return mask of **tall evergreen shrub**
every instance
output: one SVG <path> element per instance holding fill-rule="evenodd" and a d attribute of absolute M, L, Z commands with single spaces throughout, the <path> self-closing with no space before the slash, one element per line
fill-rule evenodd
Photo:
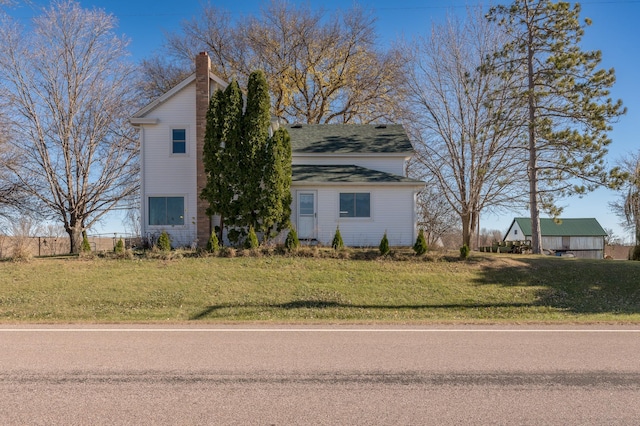
<path fill-rule="evenodd" d="M 422 229 L 420 229 L 418 236 L 415 243 L 413 247 L 414 252 L 419 256 L 425 254 L 427 250 L 427 243 Z"/>
<path fill-rule="evenodd" d="M 339 228 L 337 226 L 332 243 L 332 248 L 335 250 L 339 250 L 344 248 L 344 244 Z"/>

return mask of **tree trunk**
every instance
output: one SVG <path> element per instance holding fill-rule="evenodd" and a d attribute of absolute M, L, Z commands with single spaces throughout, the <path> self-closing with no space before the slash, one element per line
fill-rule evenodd
<path fill-rule="evenodd" d="M 67 227 L 65 231 L 69 234 L 70 240 L 70 254 L 79 254 L 81 250 L 82 246 L 83 238 L 83 232 L 82 227 L 76 226 L 74 227 Z"/>
<path fill-rule="evenodd" d="M 528 148 L 529 154 L 528 166 L 529 190 L 529 195 L 531 222 L 532 237 L 531 244 L 533 254 L 541 254 L 542 250 L 540 226 L 540 215 L 538 201 L 538 178 L 537 159 L 536 130 L 535 126 L 536 120 L 536 110 L 535 89 L 534 70 L 533 34 L 531 29 L 529 29 L 529 40 L 527 44 L 528 54 L 527 62 L 528 80 L 528 111 L 529 115 L 528 120 L 528 127 L 529 144 Z"/>
<path fill-rule="evenodd" d="M 472 221 L 472 215 L 469 211 L 465 213 L 461 214 L 463 245 L 467 245 L 467 247 L 471 247 L 471 240 L 473 232 Z"/>

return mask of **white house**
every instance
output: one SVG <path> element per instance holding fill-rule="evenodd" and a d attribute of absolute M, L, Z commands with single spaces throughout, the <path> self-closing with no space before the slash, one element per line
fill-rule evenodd
<path fill-rule="evenodd" d="M 414 150 L 401 125 L 288 125 L 287 129 L 291 135 L 293 169 L 292 184 L 292 221 L 301 239 L 329 245 L 338 226 L 346 246 L 377 246 L 386 230 L 391 245 L 404 246 L 412 245 L 417 236 L 416 195 L 425 183 L 406 177 L 406 163 Z M 205 245 L 212 230 L 212 220 L 206 214 L 207 203 L 198 197 L 206 182 L 202 156 L 207 111 L 210 95 L 227 84 L 211 72 L 210 60 L 206 52 L 196 56 L 196 72 L 134 115 L 129 121 L 140 129 L 141 163 L 141 221 L 143 237 L 153 237 L 164 231 L 168 231 L 175 246 Z"/>
<path fill-rule="evenodd" d="M 569 218 L 559 219 L 541 218 L 540 223 L 542 242 L 542 248 L 560 254 L 569 252 L 579 258 L 604 259 L 605 238 L 607 234 L 595 218 Z M 504 241 L 522 241 L 531 240 L 532 231 L 530 218 L 515 218 L 504 237 Z"/>

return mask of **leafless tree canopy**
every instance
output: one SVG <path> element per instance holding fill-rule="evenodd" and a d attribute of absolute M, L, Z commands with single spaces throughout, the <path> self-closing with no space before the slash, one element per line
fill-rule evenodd
<path fill-rule="evenodd" d="M 272 1 L 256 15 L 251 15 L 235 20 L 226 12 L 209 5 L 204 6 L 201 16 L 184 23 L 181 34 L 169 34 L 167 43 L 168 56 L 182 64 L 185 69 L 191 67 L 195 55 L 200 51 L 206 51 L 211 55 L 214 72 L 226 79 L 237 78 L 242 86 L 252 71 L 262 69 L 266 74 L 272 96 L 273 114 L 288 122 L 319 123 L 343 123 L 389 121 L 393 119 L 393 101 L 398 95 L 399 88 L 396 83 L 402 62 L 396 51 L 383 51 L 377 47 L 374 18 L 360 7 L 336 12 L 330 15 L 314 10 L 307 6 L 280 1 Z M 149 58 L 145 65 L 149 66 L 145 78 L 151 82 L 149 88 L 165 86 L 167 82 L 158 74 L 162 60 Z M 171 63 L 164 61 L 170 72 L 163 74 L 179 78 Z"/>
<path fill-rule="evenodd" d="M 518 137 L 506 85 L 495 76 L 482 70 L 483 61 L 503 39 L 496 25 L 488 22 L 479 9 L 470 9 L 464 22 L 451 17 L 445 24 L 434 25 L 429 34 L 418 38 L 405 48 L 408 58 L 406 73 L 406 123 L 410 130 L 416 153 L 412 170 L 413 175 L 426 181 L 440 190 L 461 220 L 464 244 L 471 246 L 471 237 L 477 225 L 480 212 L 485 209 L 498 209 L 525 203 L 519 199 L 519 190 L 515 184 L 523 181 L 526 173 L 518 144 L 522 142 Z"/>
<path fill-rule="evenodd" d="M 625 229 L 632 232 L 635 237 L 635 244 L 640 246 L 640 151 L 636 153 L 628 155 L 619 161 L 619 167 L 628 177 L 619 200 L 610 203 L 611 210 L 623 220 L 621 224 Z"/>
<path fill-rule="evenodd" d="M 8 114 L 11 126 L 10 144 L 19 157 L 19 164 L 10 168 L 24 190 L 40 200 L 49 215 L 62 223 L 70 237 L 72 253 L 79 250 L 83 232 L 121 200 L 137 191 L 137 141 L 127 121 L 133 111 L 134 101 L 131 88 L 134 68 L 125 60 L 127 41 L 114 34 L 115 19 L 101 10 L 85 10 L 71 0 L 55 3 L 32 22 L 32 26 L 26 30 L 7 19 L 0 27 L 0 83 L 6 92 L 11 104 Z"/>

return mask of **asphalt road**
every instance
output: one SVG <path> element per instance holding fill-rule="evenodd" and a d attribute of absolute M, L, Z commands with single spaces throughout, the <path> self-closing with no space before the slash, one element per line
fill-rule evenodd
<path fill-rule="evenodd" d="M 21 424 L 64 425 L 161 424 L 315 425 L 428 424 L 438 425 L 487 424 L 520 425 L 563 424 L 640 425 L 640 327 L 456 327 L 430 328 L 400 327 L 234 328 L 161 328 L 157 326 L 47 326 L 0 326 L 0 425 Z"/>

